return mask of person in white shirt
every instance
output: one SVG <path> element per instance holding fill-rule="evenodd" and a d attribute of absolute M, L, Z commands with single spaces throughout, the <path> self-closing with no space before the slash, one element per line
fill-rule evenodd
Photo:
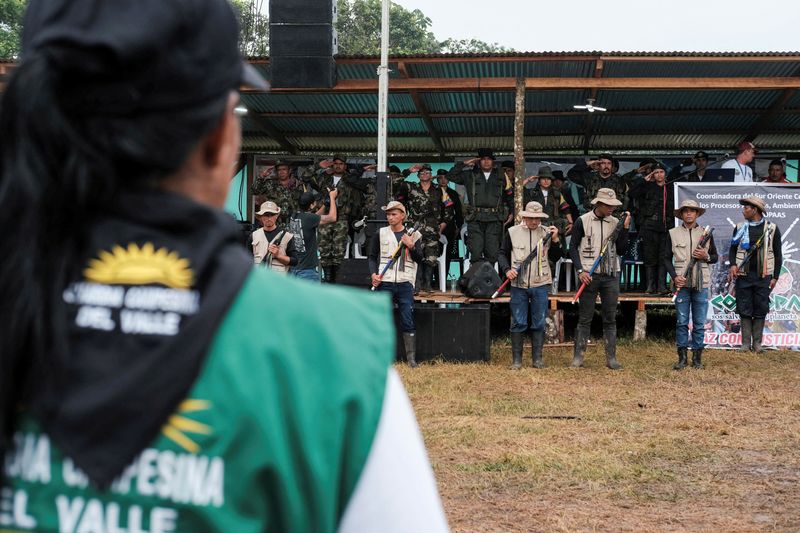
<path fill-rule="evenodd" d="M 733 182 L 753 182 L 753 170 L 749 165 L 754 159 L 755 155 L 758 151 L 754 144 L 748 141 L 742 141 L 737 147 L 737 156 L 733 159 L 727 161 L 720 166 L 724 169 L 727 168 L 734 169 L 735 177 Z"/>

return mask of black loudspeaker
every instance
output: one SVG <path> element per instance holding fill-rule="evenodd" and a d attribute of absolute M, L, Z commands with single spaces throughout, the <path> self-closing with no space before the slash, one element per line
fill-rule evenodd
<path fill-rule="evenodd" d="M 337 53 L 338 47 L 335 26 L 335 0 L 270 0 L 270 76 L 273 88 L 332 88 L 336 83 L 336 68 L 333 56 Z"/>
<path fill-rule="evenodd" d="M 271 56 L 270 63 L 272 86 L 278 88 L 331 88 L 336 85 L 336 66 L 333 57 L 311 57 Z"/>
<path fill-rule="evenodd" d="M 290 23 L 294 24 L 313 23 L 322 23 L 333 24 L 336 19 L 336 4 L 335 0 L 270 0 L 269 5 L 269 21 L 272 23 Z"/>
<path fill-rule="evenodd" d="M 333 55 L 333 45 L 335 41 L 335 31 L 331 24 L 296 24 L 290 25 L 270 24 L 270 57 L 329 57 Z"/>
<path fill-rule="evenodd" d="M 417 361 L 424 361 L 439 357 L 449 361 L 472 362 L 490 360 L 490 304 L 474 304 L 459 306 L 459 304 L 439 304 L 417 303 L 414 307 L 414 317 L 416 328 Z M 405 351 L 401 334 L 398 327 L 397 356 L 398 360 L 405 361 Z"/>
<path fill-rule="evenodd" d="M 495 291 L 500 287 L 501 281 L 499 276 L 492 264 L 486 261 L 481 262 L 471 265 L 469 269 L 459 278 L 458 285 L 462 293 L 471 298 L 490 298 Z"/>
<path fill-rule="evenodd" d="M 336 279 L 336 284 L 346 285 L 355 287 L 368 288 L 371 286 L 371 276 L 369 270 L 368 259 L 345 259 L 338 269 Z"/>

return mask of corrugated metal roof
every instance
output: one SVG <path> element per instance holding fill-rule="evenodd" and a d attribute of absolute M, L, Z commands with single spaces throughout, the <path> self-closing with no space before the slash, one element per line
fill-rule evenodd
<path fill-rule="evenodd" d="M 525 91 L 525 150 L 566 154 L 583 151 L 588 124 L 590 150 L 686 153 L 701 147 L 726 152 L 749 133 L 768 149 L 800 150 L 800 114 L 782 111 L 800 108 L 800 91 L 785 80 L 800 77 L 800 53 L 746 53 L 528 52 L 516 53 L 455 55 L 451 54 L 393 56 L 390 60 L 393 78 L 400 76 L 398 64 L 401 60 L 408 75 L 415 79 L 438 78 L 454 82 L 417 90 L 425 109 L 417 109 L 410 91 L 392 87 L 389 98 L 389 150 L 394 153 L 438 153 L 422 114 L 426 109 L 445 153 L 472 154 L 478 145 L 509 153 L 513 147 L 515 96 L 514 89 L 491 90 L 471 87 L 463 81 L 504 77 L 591 79 L 602 58 L 602 78 L 655 78 L 664 87 L 672 78 L 697 78 L 697 89 L 636 89 L 622 81 L 619 88 L 575 89 L 556 85 L 553 89 Z M 243 100 L 253 114 L 260 114 L 300 152 L 374 152 L 376 145 L 378 95 L 373 85 L 358 84 L 358 79 L 375 83 L 378 57 L 337 57 L 340 86 L 331 90 L 274 91 L 268 94 L 243 92 Z M 260 129 L 263 121 L 244 119 L 245 149 L 281 150 Z M 755 90 L 743 82 L 738 90 L 705 89 L 703 82 L 717 78 L 753 78 L 768 81 Z M 575 111 L 572 106 L 592 97 L 609 112 L 591 115 Z M 268 70 L 268 58 L 257 60 L 259 70 Z M 784 108 L 774 107 L 786 99 Z"/>
<path fill-rule="evenodd" d="M 460 62 L 456 60 L 451 63 L 419 63 L 407 65 L 410 76 L 416 78 L 461 78 L 522 77 L 585 77 L 591 74 L 594 68 L 594 61 L 557 61 L 535 62 L 490 62 Z"/>
<path fill-rule="evenodd" d="M 746 132 L 758 119 L 758 115 L 700 115 L 684 114 L 651 116 L 647 115 L 637 116 L 611 116 L 596 112 L 593 123 L 593 129 L 597 134 L 612 133 L 650 133 L 662 131 L 667 132 L 701 132 L 734 131 Z"/>
<path fill-rule="evenodd" d="M 728 61 L 710 62 L 706 61 L 692 62 L 682 61 L 678 62 L 660 61 L 656 62 L 640 61 L 615 61 L 611 60 L 606 62 L 603 71 L 603 76 L 608 78 L 627 77 L 696 77 L 700 78 L 715 77 L 775 77 L 794 76 L 798 74 L 798 63 L 793 61 L 781 62 L 760 62 L 752 61 L 742 62 Z"/>
<path fill-rule="evenodd" d="M 654 110 L 671 110 L 730 109 L 767 109 L 782 91 L 757 90 L 722 91 L 716 90 L 689 91 L 685 90 L 644 90 L 640 91 L 622 90 L 600 90 L 597 96 L 596 104 L 612 110 L 629 110 L 633 109 Z"/>

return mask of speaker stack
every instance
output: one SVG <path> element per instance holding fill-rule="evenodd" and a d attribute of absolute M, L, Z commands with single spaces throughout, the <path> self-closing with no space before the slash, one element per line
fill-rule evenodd
<path fill-rule="evenodd" d="M 336 19 L 336 0 L 270 0 L 269 18 L 270 62 L 272 86 L 278 88 L 332 88 L 336 83 L 336 68 L 333 56 L 338 52 L 337 36 L 334 26 Z"/>

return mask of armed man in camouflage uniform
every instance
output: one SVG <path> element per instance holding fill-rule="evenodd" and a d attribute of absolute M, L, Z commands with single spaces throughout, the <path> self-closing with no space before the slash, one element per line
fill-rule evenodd
<path fill-rule="evenodd" d="M 562 237 L 570 230 L 573 222 L 569 205 L 559 190 L 552 186 L 554 177 L 550 166 L 541 166 L 538 171 L 538 176 L 530 176 L 525 179 L 523 183 L 523 187 L 529 182 L 539 178 L 536 186 L 531 189 L 523 188 L 523 204 L 527 206 L 531 202 L 536 202 L 543 207 L 543 211 L 548 217 L 548 222 L 556 227 Z"/>
<path fill-rule="evenodd" d="M 483 260 L 492 263 L 496 262 L 503 234 L 503 223 L 509 221 L 513 211 L 513 182 L 510 188 L 506 186 L 507 180 L 503 172 L 494 167 L 494 156 L 492 150 L 480 149 L 476 158 L 457 163 L 449 172 L 447 176 L 448 180 L 465 186 L 469 205 L 465 206 L 465 219 L 468 225 L 467 242 L 471 262 L 476 263 Z M 467 166 L 471 167 L 477 163 L 475 168 L 464 168 Z"/>
<path fill-rule="evenodd" d="M 339 267 L 343 261 L 347 245 L 347 240 L 349 225 L 354 222 L 353 217 L 360 218 L 360 210 L 363 203 L 363 194 L 366 189 L 365 181 L 360 178 L 361 171 L 355 170 L 349 171 L 345 158 L 337 155 L 330 159 L 321 161 L 315 166 L 307 167 L 303 174 L 303 180 L 309 183 L 311 187 L 327 197 L 328 191 L 335 188 L 338 192 L 336 200 L 337 208 L 337 222 L 319 228 L 318 235 L 318 244 L 320 255 L 320 263 L 326 283 L 335 283 Z"/>
<path fill-rule="evenodd" d="M 437 186 L 432 183 L 432 169 L 428 164 L 411 166 L 409 172 L 416 172 L 420 183 L 403 182 L 398 192 L 407 199 L 408 221 L 413 224 L 419 224 L 418 229 L 422 236 L 420 241 L 423 258 L 419 276 L 420 284 L 417 285 L 422 292 L 429 292 L 431 288 L 432 275 L 437 264 L 439 255 L 439 236 L 445 228 L 444 213 L 441 191 Z"/>
<path fill-rule="evenodd" d="M 292 214 L 299 209 L 299 199 L 303 192 L 307 191 L 309 187 L 292 176 L 289 164 L 284 161 L 278 161 L 274 167 L 275 174 L 272 174 L 272 168 L 268 167 L 257 177 L 251 189 L 254 196 L 254 201 L 259 205 L 266 201 L 272 201 L 280 207 L 280 213 L 277 225 L 283 226 L 287 223 Z"/>
<path fill-rule="evenodd" d="M 598 191 L 602 188 L 608 188 L 615 191 L 616 199 L 622 203 L 614 209 L 613 216 L 618 217 L 621 212 L 628 210 L 627 186 L 621 176 L 614 172 L 615 163 L 613 157 L 608 154 L 602 154 L 596 160 L 582 161 L 571 168 L 568 172 L 568 177 L 575 183 L 584 187 L 585 191 L 584 202 L 584 207 L 588 212 L 593 209 L 592 200 L 596 198 Z"/>

